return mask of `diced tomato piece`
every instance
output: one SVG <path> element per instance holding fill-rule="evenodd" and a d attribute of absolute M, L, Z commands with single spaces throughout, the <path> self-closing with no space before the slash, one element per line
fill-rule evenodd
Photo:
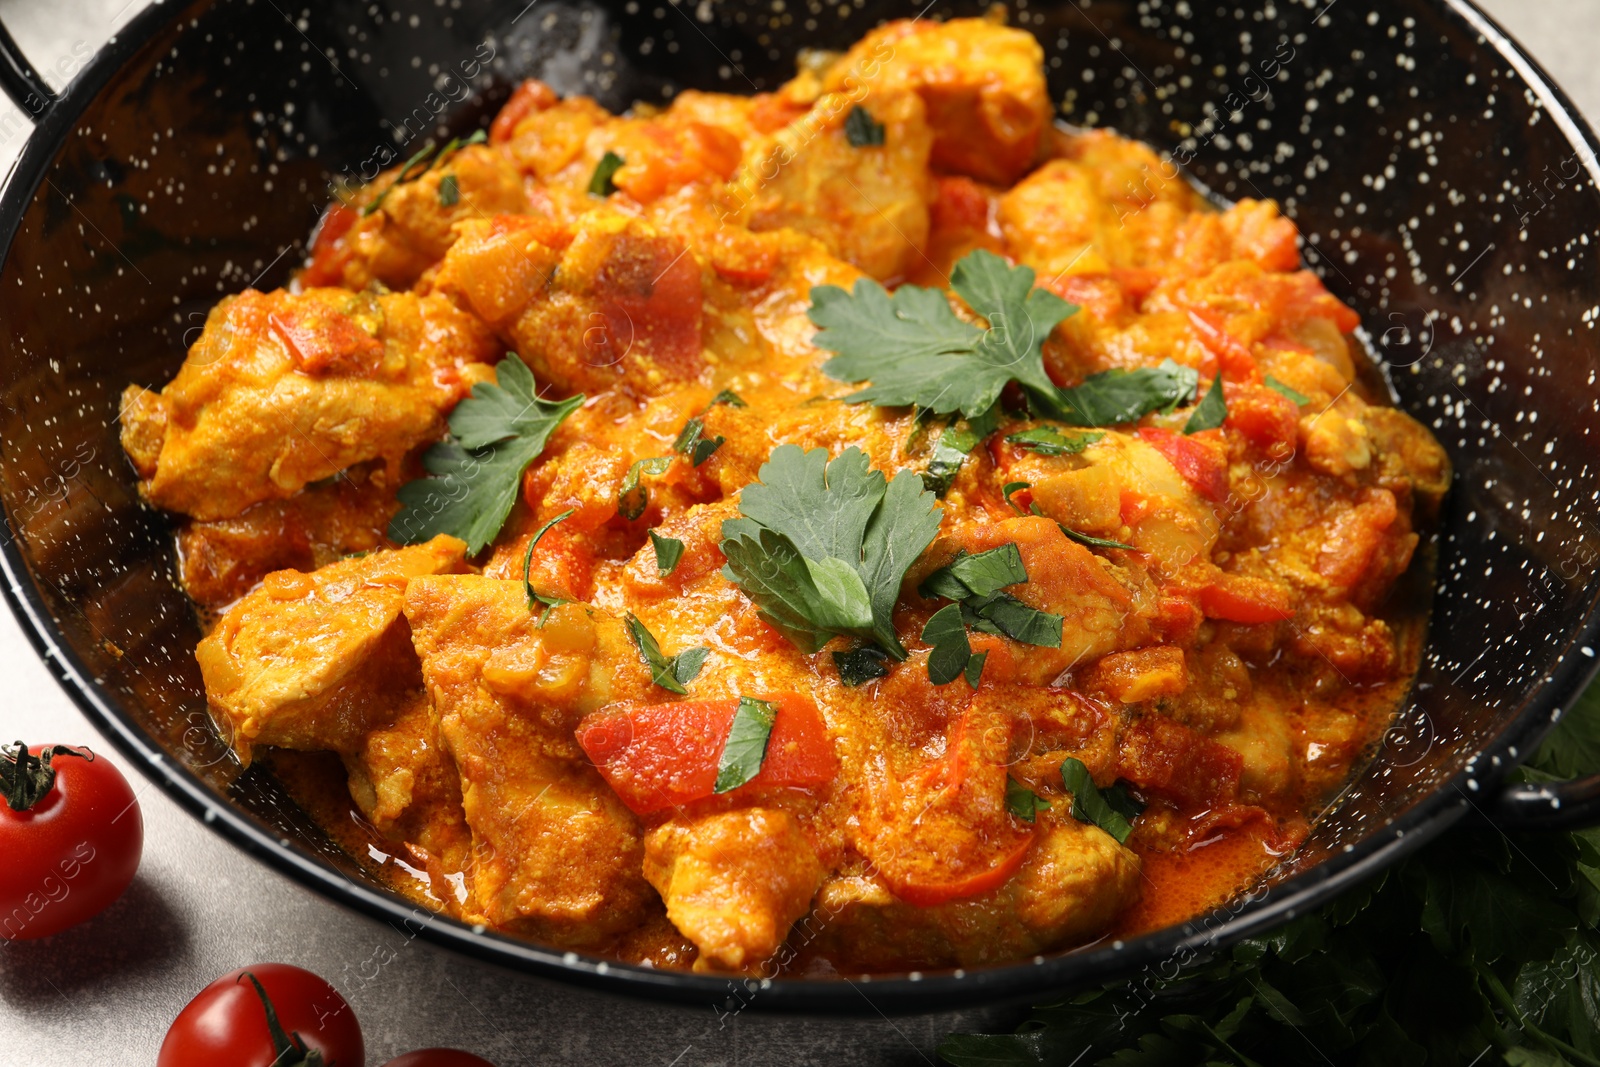
<path fill-rule="evenodd" d="M 535 548 L 527 573 L 528 580 L 535 590 L 543 594 L 569 600 L 587 601 L 592 597 L 594 588 L 593 576 L 596 554 L 593 538 L 586 536 L 586 532 L 569 528 L 568 523 L 562 521 L 546 531 Z M 537 525 L 531 523 L 527 532 L 515 542 L 515 550 L 510 554 L 516 565 L 516 579 L 524 577 L 521 568 L 527 548 L 527 539 L 544 523 L 542 518 Z"/>
<path fill-rule="evenodd" d="M 697 121 L 679 125 L 649 124 L 634 128 L 634 134 L 641 143 L 639 151 L 619 146 L 626 163 L 614 174 L 615 186 L 640 203 L 651 203 L 666 193 L 695 181 L 710 178 L 726 180 L 732 176 L 742 157 L 742 148 L 736 136 L 724 129 Z"/>
<path fill-rule="evenodd" d="M 319 303 L 305 301 L 269 315 L 269 325 L 286 347 L 291 357 L 303 372 L 314 375 L 333 373 L 350 374 L 373 370 L 383 356 L 384 345 L 349 317 Z"/>
<path fill-rule="evenodd" d="M 502 144 L 512 139 L 517 125 L 529 115 L 549 109 L 559 103 L 559 97 L 547 84 L 535 79 L 528 79 L 521 83 L 512 94 L 493 121 L 490 128 L 490 144 Z"/>
<path fill-rule="evenodd" d="M 1360 316 L 1327 290 L 1320 278 L 1308 269 L 1281 276 L 1284 289 L 1284 316 L 1291 320 L 1313 317 L 1325 318 L 1333 322 L 1342 333 L 1349 333 L 1360 324 Z"/>
<path fill-rule="evenodd" d="M 1181 646 L 1187 646 L 1196 639 L 1199 626 L 1204 617 L 1200 609 L 1193 601 L 1177 596 L 1164 596 L 1159 600 L 1155 630 L 1165 641 Z"/>
<path fill-rule="evenodd" d="M 934 229 L 948 231 L 966 230 L 983 232 L 989 227 L 990 201 L 988 195 L 978 183 L 965 176 L 942 176 L 937 179 L 937 193 L 931 208 L 930 222 Z"/>
<path fill-rule="evenodd" d="M 1189 307 L 1187 311 L 1187 316 L 1201 342 L 1216 358 L 1218 367 L 1226 379 L 1237 380 L 1249 380 L 1257 375 L 1257 364 L 1249 348 L 1228 333 L 1222 321 L 1223 316 L 1214 310 Z"/>
<path fill-rule="evenodd" d="M 1153 291 L 1163 278 L 1162 272 L 1156 270 L 1143 268 L 1112 268 L 1110 275 L 1137 306 L 1149 293 Z"/>
<path fill-rule="evenodd" d="M 606 336 L 625 350 L 615 355 L 618 360 L 635 344 L 641 345 L 674 379 L 685 380 L 695 377 L 700 370 L 702 297 L 701 271 L 695 257 L 679 241 L 666 237 L 650 237 L 624 232 L 616 237 L 599 268 L 594 281 L 599 311 L 605 320 Z"/>
<path fill-rule="evenodd" d="M 1118 740 L 1118 776 L 1126 778 L 1140 787 L 1191 805 L 1210 807 L 1233 801 L 1237 797 L 1242 758 L 1238 752 L 1206 737 L 1186 726 L 1160 715 L 1146 715 L 1129 724 Z"/>
<path fill-rule="evenodd" d="M 1080 274 L 1058 277 L 1045 283 L 1045 287 L 1089 313 L 1092 317 L 1102 322 L 1113 322 L 1129 309 L 1122 287 L 1111 277 L 1105 274 Z"/>
<path fill-rule="evenodd" d="M 344 267 L 351 253 L 342 240 L 358 219 L 358 212 L 340 203 L 333 203 L 324 214 L 313 237 L 311 261 L 301 275 L 302 284 L 309 287 L 319 287 L 339 284 L 342 280 Z"/>
<path fill-rule="evenodd" d="M 781 95 L 772 93 L 765 93 L 754 96 L 751 100 L 749 119 L 752 126 L 761 133 L 775 133 L 806 113 L 807 108 Z"/>
<path fill-rule="evenodd" d="M 1393 494 L 1386 489 L 1368 489 L 1355 507 L 1340 512 L 1331 524 L 1315 563 L 1316 572 L 1338 587 L 1354 586 L 1369 567 L 1388 530 L 1398 518 L 1398 509 Z"/>
<path fill-rule="evenodd" d="M 1245 624 L 1259 624 L 1283 621 L 1292 618 L 1295 613 L 1291 591 L 1284 585 L 1262 578 L 1224 573 L 1199 590 L 1199 604 L 1207 617 Z"/>
<path fill-rule="evenodd" d="M 1004 884 L 1021 867 L 1035 838 L 1035 829 L 1009 813 L 1005 803 L 1007 764 L 1013 720 L 1009 714 L 974 703 L 952 724 L 944 756 L 886 788 L 890 798 L 886 810 L 876 814 L 875 825 L 864 826 L 860 845 L 875 869 L 899 898 L 916 906 L 929 906 L 986 893 Z"/>
<path fill-rule="evenodd" d="M 1228 412 L 1226 424 L 1256 445 L 1271 452 L 1281 452 L 1295 443 L 1298 430 L 1299 407 L 1294 401 L 1267 386 L 1250 383 L 1235 384 L 1225 381 L 1224 386 Z"/>
<path fill-rule="evenodd" d="M 604 709 L 582 720 L 575 733 L 579 744 L 624 804 L 640 816 L 713 796 L 720 757 L 739 703 L 737 699 L 684 701 L 650 705 L 629 705 Z M 753 780 L 728 795 L 755 788 L 816 786 L 832 780 L 838 768 L 823 721 L 813 701 L 791 693 L 762 697 L 778 706 L 762 767 Z"/>
<path fill-rule="evenodd" d="M 1198 435 L 1183 435 L 1163 428 L 1148 427 L 1137 430 L 1137 436 L 1163 454 L 1185 480 L 1189 482 L 1200 495 L 1212 501 L 1221 501 L 1228 496 L 1228 483 L 1226 459 L 1222 453 L 1197 439 Z"/>

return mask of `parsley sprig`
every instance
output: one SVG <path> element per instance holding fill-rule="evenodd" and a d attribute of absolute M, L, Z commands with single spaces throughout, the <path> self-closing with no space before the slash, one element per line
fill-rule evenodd
<path fill-rule="evenodd" d="M 844 398 L 847 402 L 870 402 L 885 406 L 913 405 L 939 415 L 959 412 L 969 420 L 989 413 L 1007 384 L 1015 380 L 1032 395 L 1052 399 L 1058 391 L 1045 372 L 1040 346 L 1056 325 L 1078 309 L 1049 291 L 1034 288 L 1035 271 L 1025 266 L 1012 267 L 999 255 L 980 249 L 962 256 L 951 273 L 951 289 L 988 322 L 988 329 L 958 318 L 943 291 L 903 284 L 892 295 L 873 279 L 859 279 L 851 292 L 829 285 L 812 288 L 809 319 L 822 329 L 813 340 L 820 347 L 837 353 L 821 369 L 832 378 L 854 383 L 870 380 L 872 384 Z"/>
<path fill-rule="evenodd" d="M 986 653 L 974 655 L 967 634 L 968 629 L 1008 637 L 1023 643 L 1052 648 L 1060 646 L 1064 617 L 1037 609 L 1002 591 L 1006 587 L 1029 580 L 1017 544 L 1011 543 L 976 554 L 959 553 L 953 561 L 929 575 L 917 589 L 924 598 L 944 598 L 955 601 L 936 612 L 925 625 L 921 637 L 931 648 L 928 664 L 929 678 L 936 685 L 944 685 L 964 675 L 975 689 Z"/>
<path fill-rule="evenodd" d="M 650 670 L 654 684 L 679 695 L 687 694 L 686 686 L 700 673 L 709 650 L 702 646 L 694 646 L 668 658 L 662 651 L 658 642 L 642 621 L 630 612 L 625 617 L 626 628 L 642 659 Z"/>
<path fill-rule="evenodd" d="M 448 416 L 450 436 L 429 448 L 421 463 L 429 476 L 406 483 L 396 494 L 402 506 L 389 525 L 388 537 L 401 544 L 420 543 L 442 533 L 465 540 L 469 554 L 475 555 L 496 538 L 517 498 L 523 471 L 540 455 L 554 429 L 585 401 L 582 394 L 560 401 L 547 401 L 536 396 L 533 374 L 516 354 L 510 354 L 496 366 L 498 384 L 478 383 Z"/>
<path fill-rule="evenodd" d="M 835 635 L 871 640 L 897 661 L 907 656 L 894 631 L 892 615 L 904 574 L 938 533 L 941 511 L 916 474 L 903 470 L 891 481 L 869 466 L 868 456 L 852 446 L 831 462 L 823 448 L 805 451 L 791 444 L 778 446 L 758 472 L 759 482 L 743 488 L 739 502 L 741 517 L 723 521 L 721 548 L 728 560 L 722 574 L 744 591 L 765 618 L 805 653 L 814 653 Z"/>

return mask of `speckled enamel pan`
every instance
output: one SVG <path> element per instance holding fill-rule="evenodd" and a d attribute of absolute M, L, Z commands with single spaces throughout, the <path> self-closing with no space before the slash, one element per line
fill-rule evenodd
<path fill-rule="evenodd" d="M 1580 692 L 1595 668 L 1600 520 L 1600 199 L 1594 135 L 1540 69 L 1492 22 L 1462 0 L 1232 4 L 1016 1 L 1012 20 L 1040 37 L 1062 120 L 1143 137 L 1222 197 L 1275 196 L 1307 235 L 1306 260 L 1358 312 L 1401 405 L 1431 427 L 1452 454 L 1457 478 L 1442 519 L 1430 638 L 1412 699 L 1381 750 L 1303 847 L 1257 891 L 1185 926 L 994 968 L 855 979 L 778 979 L 738 984 L 739 1002 L 772 1009 L 910 1011 L 1022 997 L 1159 966 L 1267 929 L 1381 869 L 1477 807 L 1508 825 L 1557 827 L 1596 819 L 1600 779 L 1538 789 L 1500 784 Z M 634 967 L 547 949 L 417 911 L 344 858 L 263 772 L 240 774 L 210 731 L 193 653 L 198 628 L 175 581 L 167 520 L 141 504 L 117 440 L 117 399 L 125 382 L 165 383 L 213 302 L 226 292 L 283 284 L 337 176 L 361 181 L 439 132 L 475 129 L 528 74 L 617 108 L 666 98 L 681 86 L 744 92 L 776 86 L 801 48 L 845 46 L 883 18 L 920 14 L 915 4 L 596 2 L 537 0 L 533 3 L 210 0 L 184 5 L 157 1 L 96 55 L 58 98 L 0 32 L 0 83 L 38 122 L 0 203 L 0 351 L 1 490 L 9 533 L 0 555 L 9 600 L 39 652 L 77 703 L 149 777 L 232 842 L 316 891 L 452 949 L 523 971 L 623 992 L 720 1005 L 735 987 L 724 979 Z M 979 13 L 984 4 L 935 1 L 921 17 Z M 1148 180 L 1178 180 L 1170 164 Z"/>

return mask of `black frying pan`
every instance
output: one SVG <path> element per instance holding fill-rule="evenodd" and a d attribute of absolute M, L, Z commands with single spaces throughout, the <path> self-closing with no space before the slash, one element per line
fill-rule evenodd
<path fill-rule="evenodd" d="M 1534 63 L 1465 0 L 1291 2 L 1237 19 L 1231 6 L 1017 1 L 1016 19 L 1044 42 L 1063 119 L 1111 126 L 1167 149 L 1221 196 L 1275 196 L 1307 235 L 1306 259 L 1362 316 L 1402 405 L 1434 429 L 1454 459 L 1457 480 L 1442 520 L 1431 635 L 1411 705 L 1338 808 L 1264 887 L 1205 919 L 1130 940 L 983 970 L 871 978 L 874 1005 L 904 1011 L 1021 997 L 1184 958 L 1272 926 L 1382 868 L 1478 806 L 1508 826 L 1570 826 L 1600 818 L 1600 778 L 1537 789 L 1500 784 L 1594 673 L 1600 550 L 1600 283 L 1600 205 L 1594 135 Z M 722 3 L 416 0 L 369 8 L 368 0 L 329 0 L 299 9 L 277 0 L 156 4 L 132 21 L 57 98 L 0 30 L 0 85 L 39 123 L 0 201 L 0 435 L 6 595 L 36 647 L 80 706 L 142 770 L 233 842 L 319 892 L 457 950 L 518 969 L 626 992 L 721 1003 L 731 986 L 722 978 L 649 970 L 553 951 L 420 912 L 374 883 L 332 845 L 264 771 L 239 774 L 209 729 L 192 649 L 200 634 L 175 580 L 167 519 L 140 504 L 117 440 L 117 396 L 129 380 L 159 387 L 174 373 L 206 310 L 225 292 L 283 284 L 338 174 L 360 179 L 433 137 L 481 126 L 520 78 L 530 74 L 618 109 L 689 87 L 739 92 L 772 87 L 788 75 L 800 47 L 843 47 L 884 17 L 915 15 L 920 4 Z M 838 979 L 763 982 L 755 1006 L 860 1011 L 860 993 Z M 936 0 L 923 17 L 978 13 L 983 4 Z"/>

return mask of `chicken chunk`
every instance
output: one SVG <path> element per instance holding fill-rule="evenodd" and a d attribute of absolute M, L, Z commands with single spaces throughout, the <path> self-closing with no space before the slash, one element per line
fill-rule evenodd
<path fill-rule="evenodd" d="M 898 899 L 872 870 L 843 870 L 827 878 L 816 897 L 816 944 L 841 964 L 868 969 L 902 969 L 942 966 L 974 966 L 1011 960 L 1090 937 L 1106 929 L 1117 914 L 1139 898 L 1140 864 L 1137 856 L 1099 828 L 1054 814 L 1054 807 L 1039 815 L 1046 825 L 1017 874 L 998 889 L 981 896 L 920 908 Z"/>
<path fill-rule="evenodd" d="M 825 872 L 795 819 L 783 810 L 755 807 L 697 817 L 678 817 L 650 831 L 646 838 L 644 873 L 666 903 L 668 918 L 700 950 L 695 969 L 743 970 L 767 960 L 785 940 L 792 924 L 807 912 Z"/>
<path fill-rule="evenodd" d="M 1029 168 L 1051 119 L 1052 109 L 1042 67 L 1043 49 L 1031 34 L 982 19 L 954 19 L 943 22 L 917 19 L 893 21 L 866 35 L 824 74 L 822 86 L 826 91 L 860 97 L 869 109 L 880 94 L 913 89 L 923 100 L 933 136 L 932 161 L 936 167 L 999 185 L 1011 184 Z"/>
<path fill-rule="evenodd" d="M 644 852 L 635 820 L 583 757 L 572 732 L 580 718 L 606 703 L 643 696 L 650 680 L 620 621 L 575 603 L 557 607 L 544 622 L 529 607 L 522 583 L 472 576 L 440 577 L 415 581 L 407 591 L 406 612 L 429 693 L 440 715 L 440 731 L 459 769 L 464 811 L 473 839 L 472 892 L 487 921 L 558 945 L 594 944 L 639 922 L 651 894 L 640 870 Z"/>
<path fill-rule="evenodd" d="M 477 382 L 493 375 L 486 363 L 498 350 L 488 330 L 440 296 L 374 295 L 319 288 L 302 293 L 248 291 L 219 303 L 175 379 L 160 394 L 131 385 L 123 397 L 122 442 L 140 476 L 140 493 L 153 504 L 203 520 L 230 518 L 261 501 L 288 498 L 313 482 L 370 459 L 398 462 L 410 450 L 441 435 L 446 412 Z"/>
<path fill-rule="evenodd" d="M 903 276 L 920 257 L 929 233 L 929 207 L 937 190 L 927 169 L 932 138 L 926 122 L 922 100 L 914 92 L 876 93 L 865 121 L 876 136 L 863 139 L 854 103 L 841 94 L 827 94 L 806 114 L 779 133 L 767 149 L 748 163 L 729 193 L 739 207 L 739 218 L 757 232 L 787 227 L 817 237 L 831 253 L 883 281 Z"/>
<path fill-rule="evenodd" d="M 343 755 L 351 798 L 372 826 L 390 840 L 405 843 L 429 876 L 430 890 L 439 901 L 457 911 L 475 911 L 469 904 L 463 873 L 470 860 L 471 842 L 462 807 L 459 774 L 439 735 L 438 714 L 421 686 L 408 695 L 393 722 L 369 731 L 358 750 Z"/>
<path fill-rule="evenodd" d="M 374 282 L 399 290 L 412 286 L 427 269 L 441 260 L 454 240 L 453 224 L 464 219 L 528 212 L 533 209 L 522 172 L 503 152 L 481 145 L 469 145 L 430 162 L 393 169 L 365 189 L 346 210 L 357 212 L 342 234 L 314 250 L 313 271 L 302 280 L 309 284 L 364 289 Z"/>
<path fill-rule="evenodd" d="M 367 730 L 393 720 L 399 700 L 422 681 L 402 609 L 407 584 L 416 577 L 465 570 L 463 542 L 443 534 L 426 544 L 348 559 L 308 573 L 287 570 L 270 573 L 258 589 L 237 603 L 195 649 L 213 716 L 245 763 L 256 744 L 305 750 L 355 751 Z"/>
<path fill-rule="evenodd" d="M 542 380 L 566 392 L 599 391 L 620 386 L 636 394 L 649 395 L 669 383 L 697 381 L 704 368 L 701 339 L 702 291 L 699 263 L 684 242 L 642 221 L 614 211 L 598 210 L 585 215 L 570 232 L 537 220 L 508 217 L 465 222 L 434 283 L 439 291 L 452 294 L 506 337 Z"/>

